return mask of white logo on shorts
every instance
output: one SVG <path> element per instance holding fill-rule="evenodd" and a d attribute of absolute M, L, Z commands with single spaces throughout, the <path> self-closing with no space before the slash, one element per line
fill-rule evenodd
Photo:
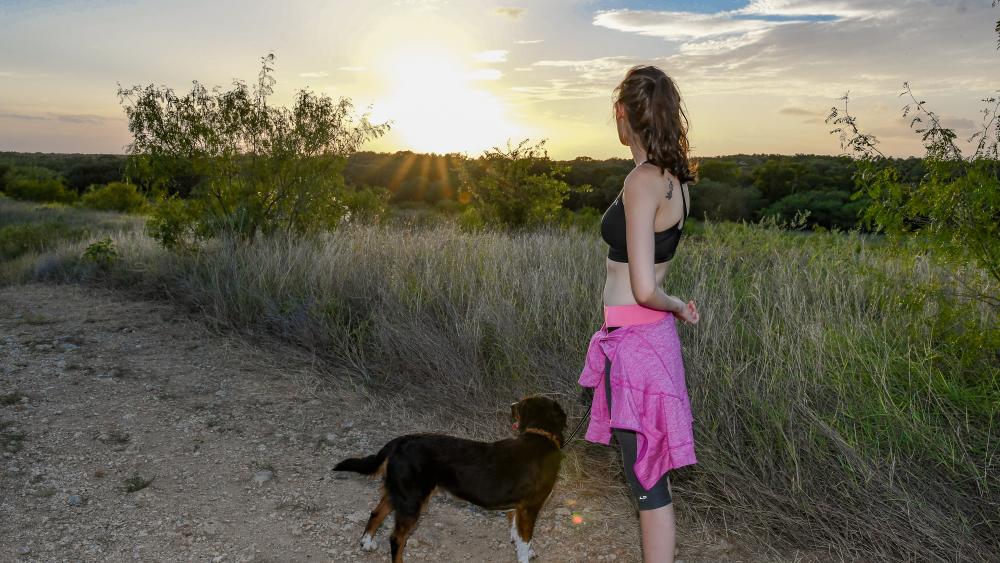
<path fill-rule="evenodd" d="M 642 500 L 643 500 L 647 499 L 647 496 L 640 496 L 639 499 Z"/>

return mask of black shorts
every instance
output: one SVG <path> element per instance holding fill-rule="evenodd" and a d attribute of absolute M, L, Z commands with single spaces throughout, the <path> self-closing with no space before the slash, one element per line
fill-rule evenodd
<path fill-rule="evenodd" d="M 650 510 L 659 508 L 669 505 L 672 501 L 670 490 L 669 473 L 665 473 L 650 489 L 644 489 L 638 480 L 634 472 L 634 465 L 637 455 L 636 435 L 634 431 L 612 428 L 613 433 L 621 448 L 625 478 L 637 502 L 639 510 Z M 609 412 L 611 407 L 611 397 L 610 376 L 611 360 L 606 358 L 604 382 Z M 611 331 L 619 327 L 609 327 L 607 330 Z"/>

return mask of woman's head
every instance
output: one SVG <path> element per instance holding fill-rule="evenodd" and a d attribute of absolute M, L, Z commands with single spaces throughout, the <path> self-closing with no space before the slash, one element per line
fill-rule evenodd
<path fill-rule="evenodd" d="M 670 170 L 682 183 L 695 180 L 696 170 L 688 160 L 689 145 L 687 136 L 688 122 L 682 107 L 680 94 L 674 82 L 661 70 L 654 66 L 638 65 L 629 69 L 624 79 L 614 90 L 614 109 L 620 140 L 624 145 L 639 144 L 646 151 L 648 160 L 662 169 Z"/>

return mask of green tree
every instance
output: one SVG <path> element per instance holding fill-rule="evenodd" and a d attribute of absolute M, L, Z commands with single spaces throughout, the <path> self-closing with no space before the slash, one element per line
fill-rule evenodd
<path fill-rule="evenodd" d="M 833 106 L 826 120 L 838 126 L 830 133 L 840 133 L 841 147 L 849 148 L 856 154 L 855 191 L 851 198 L 869 197 L 871 201 L 862 214 L 863 222 L 885 232 L 894 240 L 906 239 L 920 246 L 937 251 L 942 257 L 959 262 L 971 262 L 984 269 L 994 282 L 992 291 L 969 288 L 970 294 L 999 308 L 1000 298 L 995 291 L 1000 282 L 1000 163 L 997 156 L 1000 143 L 1000 97 L 987 97 L 982 100 L 986 105 L 981 127 L 966 142 L 978 141 L 974 152 L 966 158 L 955 142 L 956 134 L 952 129 L 943 127 L 937 114 L 925 108 L 925 101 L 914 98 L 909 84 L 904 82 L 904 91 L 899 95 L 908 94 L 913 102 L 903 107 L 903 117 L 914 114 L 910 124 L 921 135 L 926 150 L 923 162 L 926 173 L 914 181 L 904 177 L 892 162 L 877 148 L 878 140 L 872 135 L 861 131 L 848 109 L 848 93 L 841 98 L 844 104 L 843 113 Z"/>
<path fill-rule="evenodd" d="M 292 109 L 267 103 L 277 81 L 272 77 L 274 54 L 261 57 L 262 66 L 253 89 L 236 79 L 231 90 L 222 91 L 217 87 L 210 91 L 196 81 L 190 93 L 178 97 L 171 88 L 150 86 L 119 87 L 118 95 L 127 116 L 133 140 L 126 149 L 132 157 L 129 171 L 168 194 L 178 193 L 177 174 L 185 180 L 196 179 L 191 191 L 191 213 L 171 209 L 167 215 L 174 218 L 189 216 L 197 223 L 191 231 L 207 237 L 225 232 L 248 238 L 277 231 L 301 234 L 332 226 L 348 211 L 343 202 L 345 187 L 342 173 L 348 156 L 364 143 L 387 132 L 389 124 L 371 124 L 366 113 L 355 123 L 351 115 L 352 103 L 347 97 L 335 102 L 325 95 L 316 95 L 303 88 L 296 92 Z"/>
<path fill-rule="evenodd" d="M 516 147 L 512 147 L 508 139 L 506 150 L 496 147 L 486 150 L 480 160 L 480 172 L 474 177 L 467 178 L 461 189 L 470 194 L 473 211 L 488 225 L 512 228 L 530 227 L 558 220 L 563 203 L 567 198 L 571 188 L 562 178 L 568 171 L 568 166 L 556 165 L 549 159 L 542 140 L 534 145 L 529 145 L 529 139 L 524 139 Z"/>

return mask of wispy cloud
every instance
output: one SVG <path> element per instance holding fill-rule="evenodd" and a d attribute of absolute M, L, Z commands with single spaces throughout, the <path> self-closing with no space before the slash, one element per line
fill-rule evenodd
<path fill-rule="evenodd" d="M 687 54 L 706 54 L 733 50 L 761 41 L 769 31 L 788 25 L 832 23 L 850 19 L 886 18 L 895 14 L 895 10 L 885 8 L 881 3 L 865 1 L 754 0 L 742 9 L 706 13 L 677 11 L 637 10 L 624 9 L 600 11 L 595 14 L 593 23 L 602 27 L 680 42 L 680 52 Z"/>
<path fill-rule="evenodd" d="M 366 68 L 362 66 L 340 66 L 337 70 L 348 72 L 362 72 L 366 70 Z"/>
<path fill-rule="evenodd" d="M 470 80 L 498 80 L 503 76 L 502 72 L 496 69 L 478 69 L 468 73 L 467 76 Z"/>
<path fill-rule="evenodd" d="M 110 118 L 103 116 L 91 114 L 61 114 L 48 112 L 41 114 L 10 112 L 0 112 L 0 119 L 12 119 L 26 121 L 43 121 L 48 120 L 76 124 L 97 124 L 120 119 Z"/>
<path fill-rule="evenodd" d="M 324 71 L 314 71 L 312 72 L 308 72 L 300 73 L 298 77 L 309 78 L 319 78 L 328 76 L 328 73 Z"/>
<path fill-rule="evenodd" d="M 498 7 L 494 9 L 493 13 L 497 15 L 504 16 L 516 20 L 520 18 L 525 11 L 523 8 L 515 7 Z"/>
<path fill-rule="evenodd" d="M 473 57 L 476 61 L 486 63 L 491 63 L 506 62 L 509 51 L 505 50 L 490 50 L 486 51 L 483 51 L 473 54 Z"/>
<path fill-rule="evenodd" d="M 5 71 L 0 71 L 0 77 L 11 77 L 15 75 L 13 72 Z"/>
<path fill-rule="evenodd" d="M 394 5 L 414 8 L 419 11 L 431 11 L 440 9 L 446 2 L 446 0 L 395 0 Z"/>
<path fill-rule="evenodd" d="M 529 100 L 545 101 L 596 98 L 610 98 L 613 87 L 623 77 L 625 72 L 630 66 L 638 63 L 637 58 L 617 56 L 592 59 L 571 59 L 543 60 L 533 63 L 531 68 L 545 70 L 548 77 L 557 72 L 556 77 L 548 78 L 542 84 L 512 87 L 511 91 Z"/>
<path fill-rule="evenodd" d="M 945 92 L 992 91 L 997 85 L 982 69 L 992 55 L 990 24 L 974 33 L 976 20 L 989 22 L 990 8 L 962 0 L 910 0 L 906 7 L 877 0 L 753 0 L 745 8 L 709 13 L 662 11 L 607 10 L 594 14 L 593 25 L 642 36 L 657 37 L 676 45 L 677 53 L 639 62 L 656 64 L 679 79 L 684 93 L 729 94 L 839 96 L 849 89 L 853 95 L 880 95 L 897 91 L 904 80 L 923 81 L 922 93 Z M 968 41 L 941 40 L 941 38 L 968 37 Z"/>
<path fill-rule="evenodd" d="M 0 119 L 12 119 L 28 121 L 42 120 L 47 119 L 45 116 L 29 114 L 11 113 L 0 113 Z"/>
<path fill-rule="evenodd" d="M 544 39 L 534 39 L 532 40 L 518 40 L 514 42 L 517 44 L 536 44 L 544 42 Z"/>
<path fill-rule="evenodd" d="M 779 113 L 790 115 L 801 116 L 812 116 L 818 113 L 814 110 L 805 108 L 795 107 L 785 107 L 778 110 Z"/>

